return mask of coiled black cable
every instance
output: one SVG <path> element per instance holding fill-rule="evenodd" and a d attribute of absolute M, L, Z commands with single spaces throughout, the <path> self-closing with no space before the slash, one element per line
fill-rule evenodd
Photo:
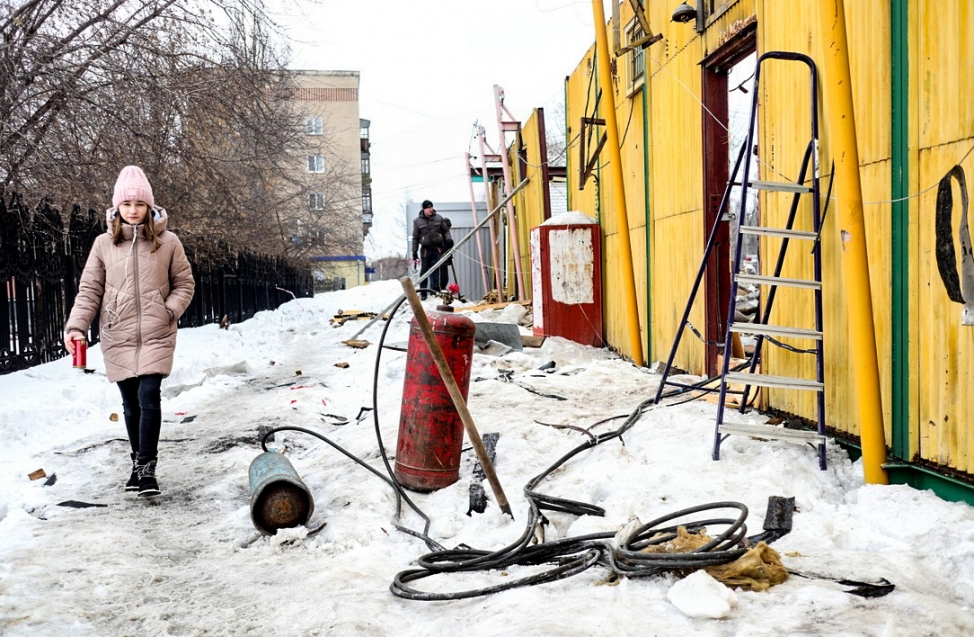
<path fill-rule="evenodd" d="M 486 595 L 519 587 L 546 583 L 575 575 L 601 562 L 605 562 L 617 573 L 632 577 L 654 575 L 664 570 L 701 568 L 726 563 L 739 558 L 745 552 L 740 543 L 746 535 L 747 507 L 737 502 L 720 502 L 683 509 L 640 526 L 623 539 L 610 532 L 591 534 L 531 545 L 535 529 L 542 521 L 542 509 L 581 515 L 604 516 L 604 509 L 591 504 L 551 496 L 534 491 L 538 484 L 566 462 L 583 451 L 621 436 L 632 427 L 656 399 L 650 399 L 640 404 L 619 428 L 587 440 L 564 455 L 550 467 L 527 483 L 524 490 L 530 508 L 525 530 L 515 542 L 494 552 L 471 549 L 435 551 L 418 558 L 418 568 L 405 570 L 396 575 L 390 587 L 392 593 L 402 598 L 420 601 L 445 601 Z M 536 565 L 545 563 L 554 564 L 553 568 L 525 577 L 483 588 L 441 593 L 421 591 L 407 584 L 437 574 L 491 570 L 501 571 L 515 565 Z M 727 527 L 719 536 L 688 553 L 647 553 L 641 549 L 671 540 L 680 525 L 693 532 L 709 525 L 722 525 Z M 736 518 L 711 518 L 660 528 L 660 524 L 719 508 L 736 508 L 739 514 Z"/>

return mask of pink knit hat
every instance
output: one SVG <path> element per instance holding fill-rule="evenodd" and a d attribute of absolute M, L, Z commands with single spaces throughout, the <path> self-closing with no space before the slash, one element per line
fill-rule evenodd
<path fill-rule="evenodd" d="M 117 208 L 123 201 L 141 201 L 146 203 L 150 208 L 154 206 L 154 200 L 151 186 L 142 169 L 137 166 L 126 166 L 121 171 L 114 187 L 113 200 L 112 198 L 113 207 Z"/>

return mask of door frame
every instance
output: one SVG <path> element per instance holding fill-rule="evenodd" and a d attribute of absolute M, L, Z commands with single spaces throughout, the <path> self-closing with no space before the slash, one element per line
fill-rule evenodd
<path fill-rule="evenodd" d="M 720 205 L 729 177 L 729 134 L 725 127 L 728 121 L 728 77 L 731 67 L 752 53 L 757 53 L 757 22 L 752 22 L 701 62 L 702 84 L 702 132 L 703 216 L 702 239 L 705 246 L 716 221 Z M 723 223 L 718 228 L 715 244 L 706 264 L 705 282 L 706 352 L 705 360 L 708 377 L 718 373 L 718 354 L 723 354 L 723 342 L 726 335 L 726 312 L 730 302 L 730 249 L 729 224 Z"/>

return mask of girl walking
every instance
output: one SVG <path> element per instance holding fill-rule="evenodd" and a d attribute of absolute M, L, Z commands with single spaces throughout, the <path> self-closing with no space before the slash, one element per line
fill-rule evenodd
<path fill-rule="evenodd" d="M 168 215 L 164 209 L 155 207 L 152 189 L 142 169 L 136 166 L 127 166 L 121 170 L 114 188 L 112 208 L 107 211 L 108 229 L 94 241 L 81 278 L 79 290 L 65 328 L 65 347 L 71 355 L 74 351 L 74 340 L 85 340 L 92 321 L 100 311 L 101 346 L 108 380 L 117 383 L 121 392 L 125 423 L 131 448 L 132 472 L 125 486 L 125 491 L 137 491 L 140 497 L 153 497 L 161 493 L 155 474 L 161 425 L 161 380 L 171 373 L 176 339 L 177 321 L 192 300 L 195 285 L 190 266 L 179 238 L 167 229 Z"/>

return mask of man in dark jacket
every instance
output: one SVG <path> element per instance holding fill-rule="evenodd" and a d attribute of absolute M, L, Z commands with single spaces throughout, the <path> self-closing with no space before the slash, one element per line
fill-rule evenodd
<path fill-rule="evenodd" d="M 421 276 L 419 287 L 432 289 L 437 292 L 446 288 L 448 278 L 445 265 L 431 272 L 432 267 L 440 259 L 444 252 L 454 246 L 448 223 L 435 210 L 431 201 L 424 199 L 420 212 L 413 222 L 412 245 L 412 257 L 414 261 L 421 259 Z M 426 299 L 426 293 L 421 293 L 421 298 Z"/>

